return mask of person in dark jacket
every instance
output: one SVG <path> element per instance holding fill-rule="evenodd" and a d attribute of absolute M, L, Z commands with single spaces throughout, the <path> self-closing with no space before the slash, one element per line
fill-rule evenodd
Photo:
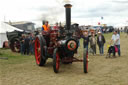
<path fill-rule="evenodd" d="M 24 54 L 24 47 L 25 49 L 24 44 L 24 39 L 25 37 L 23 33 L 20 39 L 20 53 L 23 54 Z"/>
<path fill-rule="evenodd" d="M 128 36 L 128 28 L 126 31 L 126 32 Z"/>
<path fill-rule="evenodd" d="M 31 33 L 30 36 L 29 40 L 30 38 L 30 44 L 29 45 L 30 49 L 30 53 L 33 54 L 34 54 L 34 48 L 35 38 L 33 33 Z"/>
<path fill-rule="evenodd" d="M 98 32 L 97 41 L 97 43 L 99 47 L 100 54 L 104 54 L 104 49 L 105 39 L 101 32 Z"/>
<path fill-rule="evenodd" d="M 24 41 L 24 48 L 25 46 L 24 54 L 30 55 L 29 54 L 29 44 L 30 40 L 27 34 Z"/>

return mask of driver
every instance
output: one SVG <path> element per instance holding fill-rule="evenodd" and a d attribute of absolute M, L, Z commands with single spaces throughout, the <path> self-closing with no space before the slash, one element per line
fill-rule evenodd
<path fill-rule="evenodd" d="M 50 38 L 50 34 L 49 36 L 50 32 L 50 24 L 49 26 L 48 21 L 46 21 L 44 25 L 42 27 L 42 34 L 43 34 L 46 41 L 47 42 L 46 45 L 49 46 Z"/>
<path fill-rule="evenodd" d="M 48 21 L 46 21 L 44 25 L 42 27 L 42 31 L 49 32 L 50 30 L 50 24 L 49 26 Z"/>

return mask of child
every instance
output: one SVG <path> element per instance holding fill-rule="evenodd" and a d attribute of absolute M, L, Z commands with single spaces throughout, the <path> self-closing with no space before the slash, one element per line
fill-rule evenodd
<path fill-rule="evenodd" d="M 82 39 L 83 37 L 83 43 L 84 49 L 85 47 L 88 51 L 88 46 L 89 40 L 88 31 L 85 31 L 83 34 Z"/>

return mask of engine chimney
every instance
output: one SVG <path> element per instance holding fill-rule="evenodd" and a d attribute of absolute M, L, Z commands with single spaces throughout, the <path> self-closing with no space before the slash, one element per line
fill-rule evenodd
<path fill-rule="evenodd" d="M 42 23 L 43 26 L 45 24 L 45 20 L 43 20 Z"/>
<path fill-rule="evenodd" d="M 72 5 L 70 4 L 65 4 L 64 7 L 65 7 L 66 15 L 66 28 L 68 31 L 71 27 L 71 9 Z"/>

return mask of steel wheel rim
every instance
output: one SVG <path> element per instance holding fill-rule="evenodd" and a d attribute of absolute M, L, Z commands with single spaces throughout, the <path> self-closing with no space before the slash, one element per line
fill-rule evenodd
<path fill-rule="evenodd" d="M 88 53 L 87 51 L 86 58 L 86 67 L 88 73 Z"/>
<path fill-rule="evenodd" d="M 40 60 L 41 58 L 40 59 L 41 53 L 40 49 L 41 51 L 40 42 L 38 38 L 36 38 L 35 45 L 35 53 L 36 63 L 39 64 L 40 64 Z"/>
<path fill-rule="evenodd" d="M 56 68 L 58 71 L 59 67 L 59 55 L 57 51 L 56 56 Z"/>

